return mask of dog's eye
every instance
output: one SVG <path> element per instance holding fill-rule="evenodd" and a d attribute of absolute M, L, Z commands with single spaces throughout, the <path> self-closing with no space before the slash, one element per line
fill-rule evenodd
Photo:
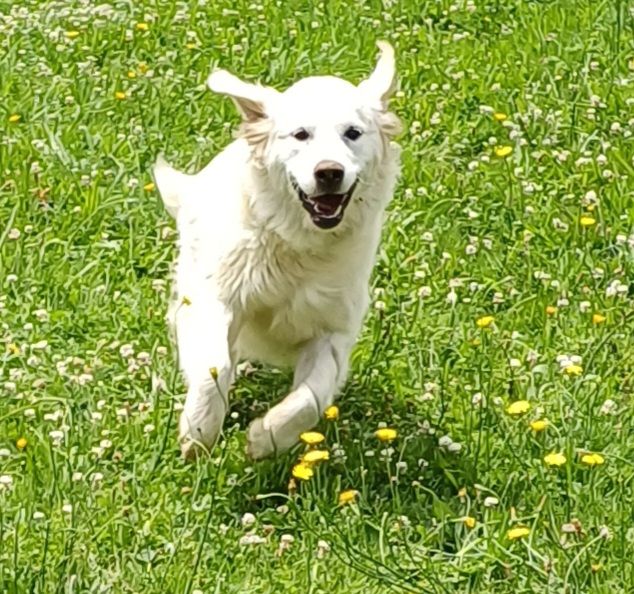
<path fill-rule="evenodd" d="M 292 135 L 295 139 L 300 141 L 304 141 L 309 140 L 310 136 L 309 132 L 302 128 L 299 129 L 292 133 Z"/>
<path fill-rule="evenodd" d="M 362 134 L 362 132 L 356 128 L 354 127 L 349 127 L 344 133 L 345 138 L 346 138 L 353 141 L 357 140 Z"/>

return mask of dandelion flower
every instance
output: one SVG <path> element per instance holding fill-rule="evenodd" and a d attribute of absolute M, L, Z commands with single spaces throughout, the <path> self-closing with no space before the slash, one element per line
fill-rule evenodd
<path fill-rule="evenodd" d="M 325 440 L 325 436 L 319 432 L 313 431 L 308 431 L 310 432 L 305 432 L 300 435 L 300 440 L 304 442 L 305 444 L 310 445 L 316 445 L 323 442 Z"/>
<path fill-rule="evenodd" d="M 135 26 L 137 30 L 142 31 L 146 31 L 150 28 L 149 27 L 148 23 L 142 22 L 138 22 Z"/>
<path fill-rule="evenodd" d="M 152 182 L 146 183 L 143 187 L 144 190 L 149 192 L 154 190 L 155 188 L 155 184 Z"/>
<path fill-rule="evenodd" d="M 493 115 L 493 119 L 499 122 L 502 122 L 508 119 L 508 117 L 505 113 L 501 112 L 494 112 Z"/>
<path fill-rule="evenodd" d="M 506 145 L 504 146 L 499 146 L 495 147 L 494 152 L 496 156 L 500 158 L 504 158 L 508 156 L 513 152 L 513 148 L 510 146 Z"/>
<path fill-rule="evenodd" d="M 595 466 L 604 464 L 605 460 L 603 456 L 597 453 L 588 453 L 583 455 L 581 459 L 582 463 L 583 463 L 589 466 Z"/>
<path fill-rule="evenodd" d="M 353 489 L 343 491 L 339 494 L 338 501 L 339 505 L 343 505 L 353 503 L 356 499 L 358 495 L 358 491 Z"/>
<path fill-rule="evenodd" d="M 128 78 L 133 79 L 137 76 L 135 71 L 131 70 L 127 72 L 127 74 Z"/>
<path fill-rule="evenodd" d="M 585 215 L 580 218 L 580 224 L 584 227 L 588 227 L 592 226 L 596 223 L 596 219 L 590 216 Z"/>
<path fill-rule="evenodd" d="M 118 100 L 123 100 L 127 97 L 125 92 L 121 91 L 117 91 L 116 93 L 115 91 L 115 98 Z"/>
<path fill-rule="evenodd" d="M 312 465 L 324 461 L 329 460 L 330 455 L 328 451 L 324 450 L 312 450 L 303 455 L 301 462 L 308 465 Z"/>
<path fill-rule="evenodd" d="M 309 480 L 314 474 L 312 468 L 308 465 L 303 463 L 299 463 L 293 467 L 292 472 L 293 477 L 300 480 L 305 481 Z"/>
<path fill-rule="evenodd" d="M 530 408 L 530 403 L 525 400 L 521 400 L 513 402 L 506 409 L 507 414 L 515 416 L 523 414 L 527 412 Z"/>
<path fill-rule="evenodd" d="M 552 316 L 556 314 L 558 310 L 556 306 L 548 305 L 545 309 L 547 315 Z"/>
<path fill-rule="evenodd" d="M 530 529 L 526 527 L 521 526 L 514 528 L 507 531 L 507 538 L 510 540 L 515 540 L 526 537 L 530 534 Z"/>
<path fill-rule="evenodd" d="M 16 447 L 20 450 L 24 450 L 27 446 L 27 439 L 23 437 L 20 437 L 16 442 Z"/>
<path fill-rule="evenodd" d="M 18 114 L 13 114 L 9 116 L 8 121 L 11 123 L 16 123 L 20 121 L 21 120 L 21 116 Z"/>
<path fill-rule="evenodd" d="M 493 323 L 495 318 L 493 317 L 495 316 L 484 316 L 477 319 L 476 322 L 477 327 L 482 329 L 490 327 L 492 323 Z"/>
<path fill-rule="evenodd" d="M 463 517 L 463 522 L 466 527 L 470 529 L 474 528 L 476 524 L 476 520 L 474 517 L 468 516 L 464 518 Z"/>
<path fill-rule="evenodd" d="M 563 370 L 567 375 L 572 376 L 578 376 L 582 374 L 583 370 L 583 369 L 580 365 L 574 364 L 570 364 L 572 365 L 567 365 Z"/>
<path fill-rule="evenodd" d="M 392 428 L 380 428 L 375 432 L 375 436 L 382 442 L 391 442 L 396 438 L 398 434 L 396 430 Z"/>
<path fill-rule="evenodd" d="M 540 420 L 535 420 L 530 423 L 530 426 L 533 431 L 537 433 L 537 432 L 541 432 L 545 430 L 548 426 L 549 424 L 548 420 L 544 419 L 538 419 Z"/>
<path fill-rule="evenodd" d="M 563 453 L 553 452 L 554 453 L 547 454 L 544 458 L 544 462 L 549 466 L 561 466 L 565 464 L 567 459 Z"/>
<path fill-rule="evenodd" d="M 329 407 L 324 411 L 324 416 L 326 420 L 331 420 L 329 421 L 337 420 L 339 416 L 339 408 L 335 405 L 333 405 Z"/>
<path fill-rule="evenodd" d="M 73 30 L 65 32 L 65 36 L 69 39 L 73 39 L 77 38 L 80 34 L 80 32 L 76 30 Z"/>
<path fill-rule="evenodd" d="M 596 325 L 604 323 L 607 319 L 604 315 L 598 313 L 594 313 L 592 317 L 592 323 Z"/>

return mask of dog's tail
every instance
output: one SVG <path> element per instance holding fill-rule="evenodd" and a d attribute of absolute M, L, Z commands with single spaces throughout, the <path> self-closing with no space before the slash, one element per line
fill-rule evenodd
<path fill-rule="evenodd" d="M 181 199 L 181 192 L 188 176 L 176 170 L 169 165 L 162 155 L 159 155 L 153 170 L 154 178 L 160 194 L 166 209 L 171 216 L 176 219 L 179 211 Z"/>

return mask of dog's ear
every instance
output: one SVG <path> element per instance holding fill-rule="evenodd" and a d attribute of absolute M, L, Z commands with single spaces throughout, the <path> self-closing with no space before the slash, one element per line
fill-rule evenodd
<path fill-rule="evenodd" d="M 235 76 L 224 70 L 219 70 L 212 72 L 206 83 L 210 89 L 217 93 L 226 95 L 232 98 L 244 120 L 248 122 L 253 122 L 263 119 L 267 117 L 267 107 L 270 103 L 280 93 L 272 88 L 245 82 Z"/>
<path fill-rule="evenodd" d="M 373 100 L 379 101 L 383 109 L 387 109 L 387 104 L 392 93 L 394 92 L 396 84 L 395 71 L 395 61 L 393 48 L 387 41 L 378 41 L 377 44 L 381 52 L 376 66 L 370 77 L 360 83 L 357 87 Z"/>

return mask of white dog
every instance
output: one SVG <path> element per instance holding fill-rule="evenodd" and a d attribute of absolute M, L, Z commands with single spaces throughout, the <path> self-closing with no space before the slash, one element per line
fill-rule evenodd
<path fill-rule="evenodd" d="M 212 72 L 207 85 L 214 91 L 232 97 L 243 119 L 239 137 L 197 174 L 189 176 L 174 170 L 160 159 L 155 168 L 155 179 L 167 209 L 177 220 L 179 234 L 179 254 L 176 266 L 176 298 L 169 316 L 176 330 L 179 359 L 189 389 L 180 420 L 180 443 L 185 459 L 213 447 L 221 429 L 237 362 L 243 357 L 276 365 L 294 365 L 294 381 L 289 395 L 249 426 L 247 453 L 256 460 L 295 445 L 301 433 L 315 426 L 347 377 L 348 359 L 368 306 L 368 284 L 381 232 L 384 209 L 390 199 L 398 172 L 399 148 L 389 140 L 399 131 L 399 120 L 387 110 L 387 102 L 394 87 L 394 53 L 391 45 L 380 41 L 381 56 L 372 75 L 357 86 L 334 76 L 304 78 L 283 92 L 242 81 L 225 71 Z"/>

